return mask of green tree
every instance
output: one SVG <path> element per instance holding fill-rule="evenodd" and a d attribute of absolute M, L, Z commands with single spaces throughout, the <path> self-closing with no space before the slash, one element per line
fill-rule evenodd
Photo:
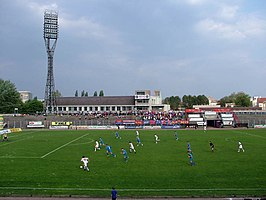
<path fill-rule="evenodd" d="M 164 103 L 169 104 L 171 109 L 173 110 L 177 110 L 179 107 L 181 103 L 181 100 L 179 96 L 173 96 L 169 97 L 166 97 L 163 102 Z"/>
<path fill-rule="evenodd" d="M 230 97 L 231 96 L 226 96 L 224 97 L 219 100 L 219 104 L 223 107 L 225 107 L 226 103 L 233 103 L 233 101 L 234 101 L 232 96 Z"/>
<path fill-rule="evenodd" d="M 88 95 L 88 92 L 85 92 L 85 96 L 88 97 L 89 93 Z"/>
<path fill-rule="evenodd" d="M 197 98 L 197 104 L 200 105 L 208 105 L 209 103 L 209 102 L 208 98 L 204 95 L 198 95 Z"/>
<path fill-rule="evenodd" d="M 93 96 L 98 96 L 97 93 L 97 91 L 95 91 Z"/>
<path fill-rule="evenodd" d="M 57 90 L 54 92 L 54 96 L 55 98 L 62 97 L 62 96 L 59 90 Z"/>
<path fill-rule="evenodd" d="M 240 92 L 236 94 L 235 98 L 235 102 L 234 102 L 236 106 L 243 107 L 247 107 L 251 106 L 250 96 L 249 95 L 244 93 L 245 92 Z"/>
<path fill-rule="evenodd" d="M 104 94 L 103 90 L 100 90 L 99 95 L 100 96 L 104 96 Z"/>
<path fill-rule="evenodd" d="M 246 107 L 251 106 L 250 97 L 249 95 L 244 93 L 245 92 L 239 92 L 237 93 L 233 92 L 235 93 L 230 94 L 232 95 L 226 96 L 220 99 L 220 101 L 219 101 L 221 106 L 224 107 L 225 107 L 226 102 L 227 103 L 235 103 L 236 106 L 242 107 Z"/>
<path fill-rule="evenodd" d="M 197 104 L 196 101 L 196 96 L 186 95 L 185 94 L 182 98 L 182 103 L 183 107 L 188 108 L 192 108 L 193 106 L 193 105 Z"/>
<path fill-rule="evenodd" d="M 26 101 L 22 106 L 21 111 L 22 113 L 29 114 L 35 114 L 37 112 L 42 112 L 43 110 L 43 103 L 37 99 L 37 97 L 34 98 L 34 99 Z"/>
<path fill-rule="evenodd" d="M 15 86 L 15 84 L 14 84 L 8 80 L 7 81 L 0 79 L 0 113 L 14 113 L 14 109 L 16 108 L 20 108 L 22 104 L 22 102 L 20 98 L 20 95 Z"/>
<path fill-rule="evenodd" d="M 84 97 L 85 96 L 85 92 L 84 89 L 81 93 L 81 97 Z"/>
<path fill-rule="evenodd" d="M 76 90 L 75 93 L 75 97 L 78 97 L 78 90 Z"/>

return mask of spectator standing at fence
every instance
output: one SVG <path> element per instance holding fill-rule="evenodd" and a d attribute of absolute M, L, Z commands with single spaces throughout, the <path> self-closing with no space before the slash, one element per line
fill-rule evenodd
<path fill-rule="evenodd" d="M 112 200 L 116 200 L 118 195 L 117 192 L 113 186 L 111 193 Z"/>

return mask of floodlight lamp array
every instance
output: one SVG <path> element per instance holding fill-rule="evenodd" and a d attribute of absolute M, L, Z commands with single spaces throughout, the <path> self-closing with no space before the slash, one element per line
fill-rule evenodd
<path fill-rule="evenodd" d="M 56 11 L 46 10 L 44 14 L 44 38 L 47 39 L 57 39 L 58 37 L 58 13 Z"/>

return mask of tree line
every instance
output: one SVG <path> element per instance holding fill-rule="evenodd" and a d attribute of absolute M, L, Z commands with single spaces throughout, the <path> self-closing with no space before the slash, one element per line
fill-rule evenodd
<path fill-rule="evenodd" d="M 176 110 L 182 108 L 193 108 L 193 105 L 209 105 L 209 99 L 204 95 L 193 96 L 191 95 L 184 95 L 182 98 L 182 102 L 180 97 L 179 96 L 175 96 L 167 97 L 163 100 L 163 103 L 169 104 L 172 110 Z M 237 107 L 250 107 L 251 105 L 250 96 L 247 94 L 243 92 L 236 92 L 238 93 L 233 93 L 218 100 L 217 104 L 222 106 L 220 107 L 225 107 L 226 105 L 227 104 L 232 103 Z"/>
<path fill-rule="evenodd" d="M 19 113 L 32 114 L 39 112 L 43 112 L 44 108 L 43 106 L 43 102 L 39 101 L 36 97 L 23 103 L 20 97 L 20 95 L 16 88 L 15 84 L 8 80 L 4 80 L 0 79 L 0 114 L 11 113 L 15 113 L 18 109 Z M 210 100 L 204 95 L 197 95 L 199 96 L 191 95 L 185 95 L 181 98 L 177 96 L 166 97 L 162 102 L 170 105 L 171 110 L 177 110 L 181 108 L 191 108 L 195 105 L 208 105 Z M 239 107 L 250 107 L 251 105 L 250 96 L 243 92 L 236 92 L 238 93 L 233 93 L 218 100 L 218 104 L 225 108 L 227 103 L 233 103 Z M 82 89 L 80 96 L 82 97 L 90 95 Z M 57 89 L 54 94 L 57 97 L 61 97 L 61 94 Z M 104 96 L 103 90 L 99 91 L 99 96 Z M 75 92 L 75 97 L 78 97 L 78 89 Z M 92 96 L 98 96 L 97 90 Z"/>
<path fill-rule="evenodd" d="M 89 93 L 87 92 L 84 91 L 86 90 L 82 90 L 80 96 L 81 97 L 88 97 L 89 95 Z M 104 96 L 104 94 L 103 90 L 100 90 L 99 95 L 100 96 Z M 78 97 L 79 95 L 79 93 L 77 89 L 75 92 L 75 97 Z M 98 96 L 98 94 L 96 90 L 93 95 L 94 96 Z"/>
<path fill-rule="evenodd" d="M 177 110 L 181 108 L 192 108 L 194 104 L 195 105 L 208 105 L 209 103 L 209 102 L 208 98 L 204 95 L 193 96 L 191 95 L 185 95 L 182 97 L 182 101 L 181 98 L 179 96 L 175 96 L 167 97 L 163 100 L 163 103 L 168 104 L 169 104 L 172 110 Z"/>
<path fill-rule="evenodd" d="M 29 114 L 33 114 L 37 112 L 43 112 L 43 103 L 37 99 L 37 97 L 34 98 L 23 103 L 20 97 L 20 93 L 17 90 L 14 84 L 8 80 L 7 81 L 0 79 L 0 112 L 1 114 L 12 113 L 16 113 L 16 112 Z"/>

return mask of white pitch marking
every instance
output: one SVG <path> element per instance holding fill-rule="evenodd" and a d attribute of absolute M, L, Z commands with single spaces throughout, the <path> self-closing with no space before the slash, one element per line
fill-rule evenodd
<path fill-rule="evenodd" d="M 32 136 L 25 138 L 13 141 L 6 142 L 5 144 L 0 145 L 0 147 L 12 144 L 20 141 L 26 140 L 34 137 Z"/>
<path fill-rule="evenodd" d="M 171 188 L 167 189 L 167 188 L 162 189 L 158 188 L 146 188 L 140 189 L 142 188 L 136 189 L 138 188 L 132 189 L 122 189 L 122 188 L 118 190 L 121 191 L 140 191 L 144 192 L 153 191 L 266 191 L 266 188 Z M 41 188 L 27 187 L 0 187 L 0 190 L 10 189 L 21 190 L 64 190 L 68 191 L 72 190 L 87 191 L 108 191 L 111 189 L 109 188 L 47 188 L 45 187 Z"/>
<path fill-rule="evenodd" d="M 38 132 L 39 131 L 34 131 L 26 132 L 26 133 L 22 131 L 23 132 L 17 132 L 17 133 L 15 136 L 14 133 L 11 133 L 10 137 L 9 135 L 10 138 L 23 136 L 34 133 Z"/>
<path fill-rule="evenodd" d="M 25 133 L 21 133 L 17 135 L 12 135 L 12 134 L 8 137 L 11 138 L 20 138 L 26 135 L 31 134 L 39 131 L 30 131 L 32 132 Z M 0 147 L 15 143 L 16 142 L 22 141 L 30 138 L 33 138 L 33 136 L 29 136 L 31 137 L 28 137 L 20 139 L 14 141 L 10 141 L 7 143 L 0 145 Z"/>
<path fill-rule="evenodd" d="M 89 144 L 93 142 L 94 142 L 94 140 L 90 138 L 89 138 L 91 141 L 83 143 L 78 143 L 72 144 L 69 146 L 81 145 L 85 144 Z"/>
<path fill-rule="evenodd" d="M 243 134 L 247 135 L 261 138 L 266 139 L 266 137 L 261 136 L 259 135 L 251 134 L 246 132 L 238 131 L 232 131 L 234 132 Z"/>
<path fill-rule="evenodd" d="M 72 143 L 73 142 L 74 142 L 88 135 L 88 134 L 81 136 L 63 145 L 53 150 L 42 156 L 40 157 L 43 158 L 44 158 L 49 155 L 64 147 Z"/>
<path fill-rule="evenodd" d="M 39 159 L 42 157 L 34 157 L 20 156 L 0 156 L 0 160 L 1 158 L 14 159 Z"/>

